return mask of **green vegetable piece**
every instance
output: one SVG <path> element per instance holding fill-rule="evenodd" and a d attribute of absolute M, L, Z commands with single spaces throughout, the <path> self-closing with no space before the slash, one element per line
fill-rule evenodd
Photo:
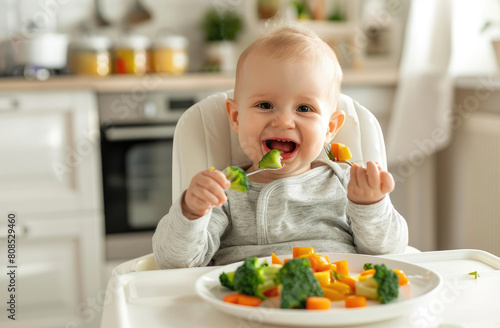
<path fill-rule="evenodd" d="M 219 280 L 222 286 L 229 288 L 229 289 L 234 291 L 235 290 L 234 285 L 234 278 L 235 272 L 231 272 L 227 273 L 224 272 L 219 275 Z"/>
<path fill-rule="evenodd" d="M 330 150 L 328 153 L 328 155 L 329 159 L 333 161 L 337 161 L 337 159 L 333 152 Z"/>
<path fill-rule="evenodd" d="M 309 260 L 306 258 L 296 258 L 286 262 L 276 276 L 276 284 L 282 284 L 281 299 L 281 308 L 291 308 L 304 309 L 306 305 L 306 299 L 311 296 L 324 296 L 323 291 L 311 268 Z"/>
<path fill-rule="evenodd" d="M 380 265 L 374 265 L 376 272 L 373 277 L 377 281 L 378 285 L 377 292 L 378 296 L 378 300 L 383 304 L 387 303 L 398 297 L 399 293 L 399 279 L 396 273 L 392 270 L 386 267 L 384 263 Z"/>
<path fill-rule="evenodd" d="M 365 271 L 371 269 L 373 269 L 373 267 L 372 263 L 365 263 L 363 266 L 363 268 Z"/>
<path fill-rule="evenodd" d="M 281 159 L 282 161 L 281 151 L 277 150 L 278 149 L 273 149 L 264 155 L 261 160 L 258 164 L 259 169 L 270 168 L 281 168 L 282 166 Z"/>
<path fill-rule="evenodd" d="M 259 266 L 257 257 L 245 259 L 243 266 L 238 267 L 234 274 L 234 290 L 247 295 L 259 297 L 263 300 L 267 298 L 262 293 L 276 286 L 275 281 L 275 276 L 281 268 L 280 266 L 269 266 L 267 262 L 265 262 Z"/>
<path fill-rule="evenodd" d="M 243 169 L 240 168 L 235 166 L 228 166 L 225 170 L 225 175 L 227 179 L 231 182 L 230 188 L 228 189 L 242 192 L 246 192 L 250 187 L 250 182 L 246 174 Z"/>
<path fill-rule="evenodd" d="M 478 279 L 476 278 L 480 277 L 477 271 L 473 271 L 475 272 L 471 272 L 467 274 L 470 275 L 474 277 L 474 279 Z"/>

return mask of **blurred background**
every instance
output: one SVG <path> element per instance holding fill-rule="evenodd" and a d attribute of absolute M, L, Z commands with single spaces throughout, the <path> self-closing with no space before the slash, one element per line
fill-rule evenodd
<path fill-rule="evenodd" d="M 177 120 L 187 108 L 208 95 L 233 88 L 235 64 L 239 54 L 254 39 L 279 22 L 297 22 L 310 27 L 335 49 L 345 74 L 341 90 L 372 111 L 380 122 L 386 140 L 388 167 L 397 182 L 390 199 L 409 224 L 410 244 L 424 251 L 459 248 L 478 248 L 500 256 L 500 174 L 497 168 L 500 161 L 500 1 L 490 0 L 251 0 L 0 0 L 0 207 L 0 247 L 7 250 L 8 218 L 16 218 L 17 253 L 23 309 L 16 327 L 37 327 L 98 326 L 106 284 L 115 265 L 151 252 L 151 239 L 155 226 L 171 205 L 172 138 Z M 0 278 L 0 285 L 7 285 L 7 276 Z M 1 265 L 7 265 L 7 257 L 2 256 Z M 7 325 L 5 315 L 0 322 Z M 0 295 L 7 297 L 2 287 Z"/>

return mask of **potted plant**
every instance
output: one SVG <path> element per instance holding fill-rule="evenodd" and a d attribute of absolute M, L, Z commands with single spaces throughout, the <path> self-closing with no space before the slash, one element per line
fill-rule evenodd
<path fill-rule="evenodd" d="M 495 21 L 489 20 L 485 22 L 480 31 L 481 33 L 485 33 L 486 31 L 491 29 L 495 26 L 496 26 L 497 32 L 496 32 L 492 35 L 491 40 L 495 55 L 497 64 L 497 67 L 500 71 L 500 33 L 498 32 L 500 27 L 500 21 Z M 500 0 L 496 2 L 498 3 L 499 7 L 500 5 Z"/>
<path fill-rule="evenodd" d="M 207 43 L 205 68 L 210 71 L 233 72 L 235 68 L 235 45 L 237 37 L 242 28 L 242 21 L 238 14 L 231 10 L 224 10 L 218 11 L 213 7 L 206 12 L 201 24 L 205 39 Z"/>

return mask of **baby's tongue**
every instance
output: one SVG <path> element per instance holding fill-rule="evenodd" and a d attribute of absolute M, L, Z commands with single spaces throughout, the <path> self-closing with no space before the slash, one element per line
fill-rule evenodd
<path fill-rule="evenodd" d="M 293 151 L 295 147 L 294 143 L 292 142 L 285 142 L 273 140 L 269 143 L 269 148 L 272 149 L 276 149 L 282 151 L 280 152 L 288 153 Z"/>

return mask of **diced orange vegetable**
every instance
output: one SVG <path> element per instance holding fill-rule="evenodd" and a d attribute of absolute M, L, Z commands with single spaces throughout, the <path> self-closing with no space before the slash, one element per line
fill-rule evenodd
<path fill-rule="evenodd" d="M 345 298 L 345 306 L 346 308 L 350 308 L 365 307 L 366 305 L 366 297 L 362 296 L 352 295 L 354 296 L 349 296 Z"/>
<path fill-rule="evenodd" d="M 344 276 L 343 278 L 339 280 L 341 282 L 348 285 L 352 290 L 354 293 L 355 291 L 355 279 L 350 276 Z"/>
<path fill-rule="evenodd" d="M 319 261 L 319 264 L 317 269 L 318 271 L 322 271 L 331 270 L 331 265 L 328 259 L 319 255 L 318 257 Z"/>
<path fill-rule="evenodd" d="M 272 258 L 272 264 L 276 264 L 283 265 L 283 263 L 273 252 L 271 256 Z"/>
<path fill-rule="evenodd" d="M 409 283 L 409 280 L 403 270 L 395 269 L 394 272 L 398 275 L 399 285 L 401 286 L 405 285 Z"/>
<path fill-rule="evenodd" d="M 328 286 L 331 282 L 331 276 L 330 271 L 322 271 L 320 272 L 315 272 L 314 274 L 318 281 L 321 286 Z"/>
<path fill-rule="evenodd" d="M 352 158 L 351 152 L 347 146 L 343 144 L 339 144 L 338 152 L 338 156 L 337 157 L 338 161 L 346 161 Z"/>
<path fill-rule="evenodd" d="M 366 270 L 360 273 L 362 274 L 359 275 L 364 276 L 373 275 L 377 272 L 376 271 L 375 269 L 370 269 Z"/>
<path fill-rule="evenodd" d="M 349 270 L 347 261 L 346 260 L 343 260 L 332 263 L 336 265 L 336 269 L 335 271 L 339 274 L 343 275 L 347 275 L 349 274 Z"/>
<path fill-rule="evenodd" d="M 329 299 L 324 297 L 313 296 L 306 298 L 306 309 L 309 310 L 329 310 L 331 304 Z"/>
<path fill-rule="evenodd" d="M 291 259 L 286 259 L 282 262 L 285 264 Z"/>
<path fill-rule="evenodd" d="M 330 149 L 332 153 L 335 157 L 338 162 L 339 158 L 338 160 L 339 151 L 339 145 L 341 144 L 337 143 L 332 143 Z"/>
<path fill-rule="evenodd" d="M 223 299 L 224 302 L 232 303 L 234 304 L 238 304 L 238 299 L 240 294 L 238 293 L 233 293 L 226 295 Z"/>
<path fill-rule="evenodd" d="M 263 295 L 270 298 L 280 296 L 280 292 L 279 287 L 274 287 L 270 289 L 263 292 Z"/>
<path fill-rule="evenodd" d="M 251 306 L 255 307 L 259 306 L 262 301 L 260 298 L 239 293 L 233 293 L 226 295 L 223 299 L 223 301 L 226 302 L 240 305 Z"/>
<path fill-rule="evenodd" d="M 344 300 L 346 296 L 333 289 L 326 287 L 322 287 L 323 292 L 325 297 L 332 301 L 337 301 Z"/>
<path fill-rule="evenodd" d="M 353 293 L 353 291 L 350 286 L 346 284 L 339 281 L 333 281 L 327 286 L 325 286 L 326 288 L 335 290 L 344 295 L 352 295 Z"/>
<path fill-rule="evenodd" d="M 310 254 L 314 254 L 315 252 L 314 248 L 312 247 L 293 247 L 293 258 L 296 258 L 305 255 Z"/>
<path fill-rule="evenodd" d="M 311 267 L 311 269 L 314 271 L 312 272 L 317 272 L 320 265 L 320 263 L 317 254 L 305 254 L 298 257 L 303 257 L 308 259 L 310 263 Z"/>

